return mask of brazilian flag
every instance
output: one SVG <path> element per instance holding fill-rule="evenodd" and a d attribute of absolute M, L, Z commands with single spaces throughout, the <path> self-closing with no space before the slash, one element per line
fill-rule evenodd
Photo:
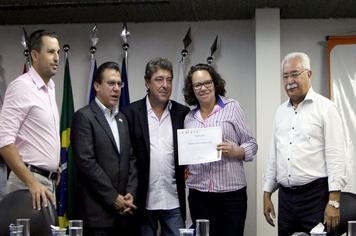
<path fill-rule="evenodd" d="M 76 182 L 76 174 L 73 157 L 72 149 L 70 143 L 70 130 L 72 119 L 74 112 L 73 96 L 71 82 L 70 72 L 69 65 L 68 54 L 66 51 L 65 67 L 64 80 L 63 91 L 62 110 L 60 124 L 61 146 L 60 161 L 61 171 L 61 180 L 59 185 L 57 189 L 57 207 L 60 227 L 68 227 L 68 219 L 75 217 L 74 202 L 74 196 L 76 196 L 75 190 Z"/>

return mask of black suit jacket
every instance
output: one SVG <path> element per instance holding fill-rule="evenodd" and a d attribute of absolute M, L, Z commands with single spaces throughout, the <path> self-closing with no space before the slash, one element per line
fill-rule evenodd
<path fill-rule="evenodd" d="M 130 192 L 135 198 L 137 187 L 137 181 L 136 160 L 132 152 L 127 121 L 124 115 L 120 112 L 116 117 L 120 140 L 120 154 L 117 148 L 112 131 L 103 113 L 95 101 L 93 101 L 89 104 L 75 113 L 72 124 L 71 135 L 71 142 L 74 154 L 75 161 L 78 171 L 78 182 L 80 198 L 80 212 L 86 226 L 89 227 L 112 227 L 116 213 L 112 205 L 118 194 L 125 195 Z"/>
<path fill-rule="evenodd" d="M 129 125 L 130 135 L 134 154 L 137 159 L 138 180 L 137 203 L 139 209 L 145 209 L 146 205 L 147 196 L 149 180 L 150 156 L 150 147 L 149 132 L 147 114 L 146 97 L 131 104 L 122 111 L 126 115 Z M 185 189 L 184 170 L 184 166 L 178 166 L 177 129 L 184 128 L 184 119 L 189 110 L 189 108 L 171 100 L 172 106 L 170 111 L 173 133 L 175 167 L 175 175 L 179 200 L 182 216 L 185 220 Z"/>

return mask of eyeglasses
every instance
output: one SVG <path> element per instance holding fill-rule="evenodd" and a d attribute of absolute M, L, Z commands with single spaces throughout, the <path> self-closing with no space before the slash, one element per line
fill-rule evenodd
<path fill-rule="evenodd" d="M 290 73 L 287 73 L 283 74 L 282 78 L 284 79 L 282 80 L 286 80 L 290 77 L 294 79 L 298 78 L 301 74 L 307 71 L 310 71 L 306 69 L 305 70 L 298 72 L 300 71 L 294 71 Z"/>
<path fill-rule="evenodd" d="M 171 77 L 167 77 L 159 76 L 154 78 L 153 77 L 153 81 L 161 85 L 164 83 L 165 80 L 167 84 L 172 84 L 172 82 L 173 78 Z"/>
<path fill-rule="evenodd" d="M 119 88 L 123 88 L 125 85 L 126 84 L 122 81 L 114 82 L 116 81 L 107 81 L 107 83 L 110 87 L 114 87 L 116 84 Z"/>
<path fill-rule="evenodd" d="M 202 85 L 203 86 L 208 89 L 212 87 L 213 85 L 213 80 L 206 80 L 208 81 L 200 82 L 199 82 L 192 84 L 192 88 L 196 91 L 198 91 L 202 89 Z"/>

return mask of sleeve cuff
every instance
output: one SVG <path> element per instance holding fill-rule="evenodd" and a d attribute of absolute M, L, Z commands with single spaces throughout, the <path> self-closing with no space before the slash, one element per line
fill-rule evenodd
<path fill-rule="evenodd" d="M 340 191 L 344 189 L 347 183 L 346 178 L 346 176 L 342 176 L 334 178 L 329 177 L 328 179 L 329 191 Z"/>
<path fill-rule="evenodd" d="M 254 156 L 253 151 L 253 149 L 249 147 L 249 145 L 245 143 L 243 144 L 241 144 L 240 147 L 244 149 L 245 155 L 244 161 L 249 162 L 247 161 L 252 161 Z"/>
<path fill-rule="evenodd" d="M 272 193 L 276 191 L 279 187 L 279 184 L 276 182 L 265 182 L 264 185 L 263 190 L 264 192 L 268 192 Z"/>

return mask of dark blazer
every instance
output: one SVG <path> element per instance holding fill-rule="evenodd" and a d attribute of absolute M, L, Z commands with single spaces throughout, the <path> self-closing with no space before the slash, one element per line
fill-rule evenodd
<path fill-rule="evenodd" d="M 147 196 L 149 180 L 150 158 L 150 147 L 149 132 L 147 114 L 146 97 L 131 104 L 122 111 L 126 116 L 129 124 L 130 136 L 134 154 L 137 159 L 138 180 L 137 203 L 139 210 L 145 209 L 146 205 Z M 184 166 L 178 166 L 178 158 L 177 129 L 180 129 L 184 127 L 184 120 L 186 115 L 189 111 L 189 108 L 171 100 L 172 106 L 170 111 L 173 133 L 174 152 L 175 166 L 175 175 L 180 206 L 183 219 L 185 219 L 185 189 L 184 170 Z"/>
<path fill-rule="evenodd" d="M 71 142 L 73 150 L 75 162 L 78 169 L 78 185 L 80 197 L 80 212 L 86 226 L 89 227 L 112 227 L 116 213 L 112 205 L 118 194 L 125 195 L 130 192 L 135 198 L 137 187 L 137 181 L 136 160 L 132 152 L 127 121 L 124 115 L 120 112 L 116 117 L 120 140 L 120 153 L 119 153 L 110 127 L 103 113 L 95 101 L 93 101 L 89 104 L 75 113 L 72 123 L 71 134 Z"/>

